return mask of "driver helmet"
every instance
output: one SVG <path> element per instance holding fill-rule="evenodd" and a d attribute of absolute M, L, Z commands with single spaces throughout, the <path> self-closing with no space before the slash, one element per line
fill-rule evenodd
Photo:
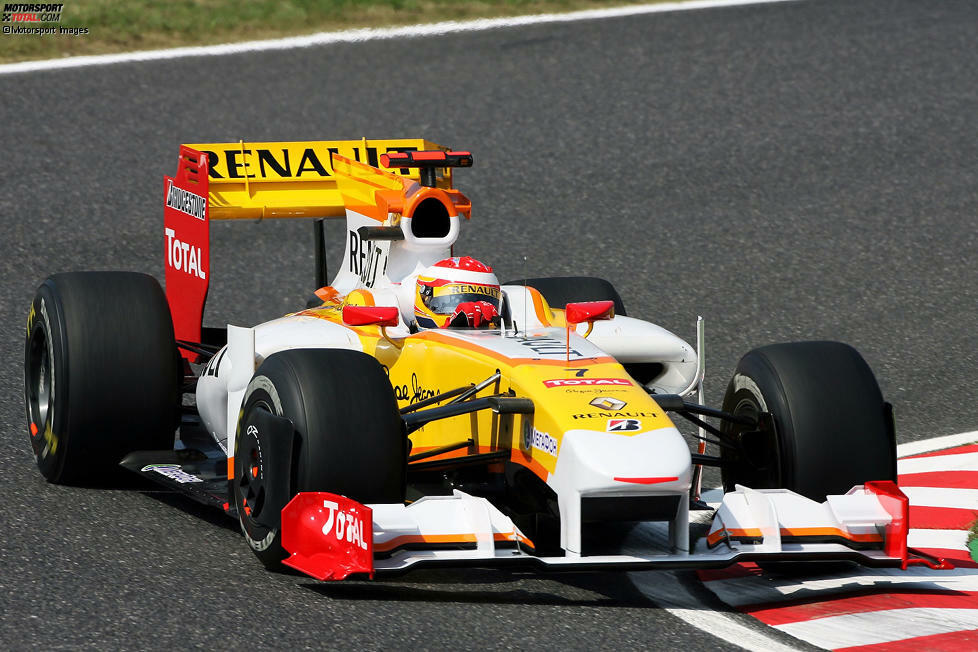
<path fill-rule="evenodd" d="M 498 322 L 501 298 L 500 283 L 490 267 L 468 256 L 446 258 L 425 269 L 417 278 L 414 309 L 418 328 L 444 328 L 461 326 L 490 327 L 493 321 Z M 475 308 L 485 319 L 477 318 L 475 323 L 458 318 L 460 312 L 467 312 L 471 320 L 471 304 L 476 304 Z"/>

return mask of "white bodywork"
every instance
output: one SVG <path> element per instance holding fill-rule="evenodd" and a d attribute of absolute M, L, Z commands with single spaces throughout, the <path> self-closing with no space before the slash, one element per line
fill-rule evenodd
<path fill-rule="evenodd" d="M 627 437 L 602 432 L 576 430 L 565 433 L 555 471 L 548 482 L 557 494 L 561 518 L 561 546 L 570 557 L 582 554 L 582 499 L 586 497 L 679 496 L 679 502 L 674 517 L 668 521 L 671 547 L 677 554 L 689 553 L 689 490 L 691 482 L 691 463 L 688 445 L 676 429 L 669 427 Z M 676 479 L 651 485 L 640 485 L 613 481 L 617 477 L 667 477 Z"/>
<path fill-rule="evenodd" d="M 819 503 L 784 489 L 757 491 L 742 487 L 724 495 L 709 531 L 755 531 L 761 533 L 759 540 L 745 542 L 724 538 L 710 545 L 707 537 L 701 538 L 691 551 L 676 550 L 671 531 L 668 538 L 653 533 L 642 552 L 623 550 L 618 554 L 582 557 L 571 554 L 560 557 L 532 557 L 519 546 L 498 546 L 495 542 L 523 542 L 524 538 L 512 522 L 487 500 L 456 491 L 453 496 L 426 498 L 409 505 L 372 505 L 374 547 L 394 553 L 374 560 L 376 571 L 403 570 L 420 563 L 447 563 L 478 560 L 501 562 L 531 559 L 548 566 L 602 565 L 684 567 L 720 566 L 751 555 L 777 554 L 781 558 L 854 554 L 854 549 L 840 542 L 784 542 L 781 534 L 804 528 L 837 532 L 840 539 L 874 536 L 878 543 L 872 548 L 855 552 L 870 562 L 898 565 L 900 558 L 885 554 L 885 528 L 894 521 L 877 495 L 859 485 L 847 494 L 828 496 L 825 502 Z M 437 550 L 416 550 L 391 548 L 400 539 L 449 539 L 463 536 L 478 543 L 468 549 Z"/>
<path fill-rule="evenodd" d="M 294 315 L 270 321 L 252 328 L 228 326 L 228 344 L 207 363 L 198 380 L 196 392 L 197 407 L 204 426 L 227 453 L 233 449 L 233 433 L 245 390 L 254 372 L 264 359 L 274 353 L 290 349 L 323 348 L 335 348 L 362 350 L 361 342 L 351 330 L 321 319 Z"/>

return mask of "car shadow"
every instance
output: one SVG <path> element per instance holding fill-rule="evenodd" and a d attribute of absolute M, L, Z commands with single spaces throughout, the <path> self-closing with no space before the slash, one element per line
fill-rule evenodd
<path fill-rule="evenodd" d="M 161 489 L 156 485 L 140 489 L 139 493 L 147 497 L 158 501 L 172 508 L 179 509 L 186 513 L 215 526 L 221 527 L 236 533 L 240 533 L 240 527 L 237 519 L 229 516 L 220 510 L 200 503 L 183 494 L 165 489 Z"/>
<path fill-rule="evenodd" d="M 618 571 L 600 573 L 566 572 L 555 573 L 519 571 L 504 569 L 418 569 L 397 578 L 370 581 L 356 580 L 333 583 L 303 582 L 304 588 L 332 599 L 354 601 L 396 601 L 563 606 L 622 607 L 654 607 L 655 605 Z"/>

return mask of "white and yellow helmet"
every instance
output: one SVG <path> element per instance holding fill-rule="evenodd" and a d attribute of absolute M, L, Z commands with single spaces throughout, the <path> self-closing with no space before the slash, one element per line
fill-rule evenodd
<path fill-rule="evenodd" d="M 486 303 L 491 304 L 491 310 L 484 306 L 485 318 L 477 321 L 476 326 L 488 326 L 498 321 L 501 298 L 501 292 L 498 280 L 490 267 L 468 256 L 444 259 L 425 269 L 417 278 L 414 304 L 415 318 L 419 328 L 448 328 L 460 305 L 472 303 L 479 305 Z"/>

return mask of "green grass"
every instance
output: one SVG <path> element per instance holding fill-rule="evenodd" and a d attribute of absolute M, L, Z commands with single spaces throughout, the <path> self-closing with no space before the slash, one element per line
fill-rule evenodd
<path fill-rule="evenodd" d="M 39 26 L 89 28 L 88 35 L 22 35 L 0 34 L 0 63 L 71 56 L 253 40 L 361 27 L 380 27 L 473 18 L 569 11 L 586 8 L 640 4 L 638 0 L 65 0 L 61 22 Z M 12 26 L 30 24 L 3 23 Z"/>

